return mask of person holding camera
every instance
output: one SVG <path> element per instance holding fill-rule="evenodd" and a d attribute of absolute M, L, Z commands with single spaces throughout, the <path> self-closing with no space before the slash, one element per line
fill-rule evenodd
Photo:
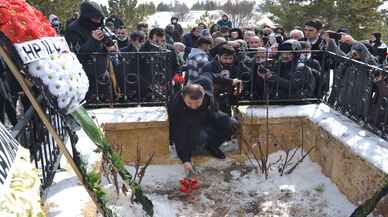
<path fill-rule="evenodd" d="M 301 61 L 300 57 L 302 49 L 300 42 L 292 39 L 289 39 L 281 44 L 279 47 L 280 54 L 279 61 L 275 63 L 272 69 L 267 68 L 264 70 L 257 70 L 258 77 L 264 81 L 263 83 L 268 85 L 268 90 L 271 98 L 282 99 L 298 99 L 308 97 L 312 97 L 314 93 L 316 84 L 316 80 L 312 73 L 311 68 L 307 66 Z"/>
<path fill-rule="evenodd" d="M 231 105 L 236 96 L 240 95 L 242 91 L 243 85 L 242 81 L 239 79 L 241 74 L 241 69 L 238 64 L 235 64 L 236 58 L 236 53 L 234 48 L 228 44 L 224 44 L 219 48 L 218 53 L 215 59 L 204 66 L 202 70 L 201 75 L 207 76 L 213 81 L 215 88 L 215 100 L 218 106 L 221 111 L 230 115 L 231 113 Z"/>
<path fill-rule="evenodd" d="M 99 5 L 94 2 L 82 2 L 80 6 L 80 17 L 69 25 L 67 30 L 65 33 L 65 37 L 72 51 L 76 53 L 88 76 L 90 87 L 86 98 L 88 102 L 96 98 L 97 88 L 97 80 L 110 80 L 106 78 L 108 66 L 107 55 L 96 55 L 92 56 L 91 53 L 106 54 L 110 52 L 116 52 L 118 51 L 117 47 L 112 39 L 111 34 L 104 30 L 103 23 L 104 15 Z M 105 95 L 107 91 L 103 91 L 101 94 Z"/>

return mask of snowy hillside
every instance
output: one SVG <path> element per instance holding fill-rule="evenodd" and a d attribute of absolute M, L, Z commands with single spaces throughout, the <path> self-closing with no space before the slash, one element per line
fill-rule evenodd
<path fill-rule="evenodd" d="M 150 27 L 161 27 L 163 28 L 169 24 L 171 17 L 175 14 L 172 12 L 156 12 L 156 13 L 146 18 L 146 21 Z M 207 12 L 203 10 L 201 11 L 190 11 L 185 18 L 185 20 L 180 22 L 183 28 L 188 28 L 196 25 L 199 21 L 201 16 Z M 266 24 L 272 26 L 274 25 L 274 22 L 270 20 L 267 16 L 259 13 L 254 13 L 254 14 L 249 21 L 249 26 L 257 26 Z M 207 11 L 212 22 L 216 23 L 221 17 L 224 12 L 221 10 L 215 10 L 211 11 Z"/>

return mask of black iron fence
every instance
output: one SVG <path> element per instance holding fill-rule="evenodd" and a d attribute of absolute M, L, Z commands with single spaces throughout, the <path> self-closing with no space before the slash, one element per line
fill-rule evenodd
<path fill-rule="evenodd" d="M 170 51 L 161 51 L 159 52 L 134 52 L 111 54 L 100 54 L 96 53 L 88 54 L 78 54 L 79 57 L 89 78 L 90 86 L 86 101 L 89 107 L 120 106 L 155 105 L 163 105 L 171 95 L 172 88 L 170 80 L 177 70 L 176 59 Z"/>
<path fill-rule="evenodd" d="M 331 53 L 327 53 L 327 58 L 330 63 L 332 63 L 332 82 L 330 94 L 325 102 L 329 105 L 355 121 L 379 135 L 385 138 L 388 138 L 388 72 L 376 67 L 351 59 Z"/>
<path fill-rule="evenodd" d="M 89 78 L 90 87 L 86 101 L 87 107 L 118 107 L 146 105 L 165 105 L 170 98 L 179 88 L 174 87 L 173 77 L 179 72 L 184 71 L 185 67 L 178 68 L 176 56 L 169 51 L 161 51 L 159 52 L 130 52 L 115 54 L 104 54 L 98 53 L 82 54 L 78 54 L 79 57 Z M 295 62 L 292 70 L 299 70 L 290 78 L 285 76 L 279 60 L 279 52 L 263 52 L 258 56 L 258 52 L 248 51 L 238 53 L 236 63 L 230 70 L 238 69 L 238 73 L 229 72 L 223 71 L 231 78 L 238 78 L 242 80 L 244 84 L 243 93 L 236 98 L 231 96 L 232 90 L 222 90 L 219 94 L 235 99 L 229 100 L 234 103 L 239 102 L 244 104 L 255 103 L 257 104 L 266 102 L 267 98 L 274 102 L 303 101 L 313 101 L 318 99 L 317 89 L 321 78 L 318 69 L 311 70 L 306 68 L 298 68 L 298 64 Z M 264 58 L 264 61 L 258 62 L 256 56 Z M 300 52 L 301 55 L 306 52 Z"/>
<path fill-rule="evenodd" d="M 232 76 L 243 80 L 244 86 L 242 94 L 238 97 L 230 95 L 233 99 L 229 103 L 250 104 L 278 103 L 289 104 L 319 102 L 324 102 L 345 115 L 384 138 L 388 138 L 388 73 L 382 69 L 328 52 L 317 52 L 313 53 L 316 59 L 320 59 L 320 66 L 318 67 L 306 62 L 307 67 L 302 66 L 297 62 L 284 68 L 279 64 L 279 53 L 251 53 L 247 52 L 246 56 L 252 55 L 250 59 L 239 59 L 240 74 Z M 170 53 L 171 52 L 126 53 L 114 55 L 90 54 L 81 59 L 88 74 L 91 83 L 86 105 L 93 107 L 152 105 L 165 105 L 175 91 L 171 80 L 178 71 Z M 60 161 L 60 152 L 55 142 L 31 107 L 26 110 L 13 129 L 13 135 L 19 140 L 21 144 L 29 149 L 37 168 L 41 169 L 43 190 L 51 184 Z M 51 122 L 63 140 L 71 139 L 73 155 L 76 162 L 79 156 L 75 147 L 76 136 L 67 129 L 60 115 L 54 111 L 43 98 L 39 96 L 39 101 L 44 108 Z M 291 69 L 288 74 L 284 72 Z"/>
<path fill-rule="evenodd" d="M 295 55 L 299 56 L 300 61 L 287 64 L 281 63 L 281 54 L 290 52 L 242 51 L 236 55 L 237 60 L 235 65 L 229 69 L 220 72 L 232 78 L 238 78 L 242 80 L 244 85 L 241 95 L 235 96 L 232 90 L 216 90 L 216 97 L 221 104 L 300 104 L 324 102 L 383 137 L 387 135 L 387 109 L 388 102 L 387 73 L 382 69 L 372 66 L 326 51 L 306 51 L 292 52 Z M 86 105 L 93 107 L 151 105 L 165 105 L 176 90 L 172 84 L 173 76 L 182 71 L 176 67 L 174 56 L 168 51 L 162 52 L 139 52 L 103 55 L 99 54 L 82 54 L 80 58 L 83 62 L 85 69 L 90 77 L 91 88 Z M 99 59 L 103 56 L 106 63 L 105 71 Z M 236 69 L 239 73 L 233 73 Z"/>
<path fill-rule="evenodd" d="M 50 186 L 54 178 L 56 172 L 60 165 L 61 154 L 57 145 L 52 136 L 51 136 L 46 128 L 31 106 L 25 109 L 23 116 L 19 117 L 17 123 L 12 130 L 13 136 L 19 141 L 21 145 L 30 150 L 31 158 L 40 172 L 42 184 L 42 190 L 44 190 Z M 69 138 L 69 134 L 61 117 L 55 110 L 51 108 L 41 95 L 38 99 L 39 102 L 59 136 L 65 141 Z M 72 148 L 76 148 L 73 145 L 72 143 Z M 28 106 L 27 102 L 25 106 Z"/>

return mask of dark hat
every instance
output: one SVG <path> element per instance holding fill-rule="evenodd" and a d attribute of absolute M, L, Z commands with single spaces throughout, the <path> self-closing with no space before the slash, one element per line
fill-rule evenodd
<path fill-rule="evenodd" d="M 345 27 L 342 27 L 338 29 L 337 32 L 338 33 L 343 33 L 350 34 L 350 30 L 349 29 Z"/>
<path fill-rule="evenodd" d="M 200 75 L 188 82 L 190 84 L 197 84 L 201 85 L 204 89 L 206 94 L 211 97 L 213 96 L 213 93 L 214 89 L 212 80 L 208 77 L 204 75 Z"/>
<path fill-rule="evenodd" d="M 220 56 L 225 54 L 228 55 L 234 55 L 236 51 L 235 50 L 232 46 L 226 43 L 219 47 L 218 51 L 218 55 L 220 55 Z"/>
<path fill-rule="evenodd" d="M 305 26 L 310 26 L 317 29 L 318 30 L 322 29 L 323 25 L 324 24 L 320 23 L 322 22 L 316 19 L 308 21 L 305 23 Z"/>
<path fill-rule="evenodd" d="M 278 48 L 279 51 L 298 51 L 302 49 L 302 47 L 299 41 L 292 39 L 288 39 L 290 40 L 287 40 L 280 44 Z"/>
<path fill-rule="evenodd" d="M 101 8 L 97 3 L 93 2 L 92 2 L 84 1 L 86 2 L 82 2 L 80 6 L 80 17 L 89 18 L 103 18 L 104 16 L 103 12 Z"/>

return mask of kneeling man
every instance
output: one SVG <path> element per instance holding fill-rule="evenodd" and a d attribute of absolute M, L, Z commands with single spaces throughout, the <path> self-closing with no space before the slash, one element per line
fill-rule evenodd
<path fill-rule="evenodd" d="M 187 85 L 174 97 L 169 105 L 169 113 L 171 133 L 171 137 L 172 141 L 175 145 L 178 156 L 183 163 L 186 172 L 193 172 L 191 160 L 192 155 L 195 150 L 204 145 L 210 154 L 220 159 L 224 159 L 225 155 L 219 148 L 223 142 L 229 140 L 237 127 L 237 122 L 226 114 L 215 109 L 213 97 L 213 85 L 211 80 L 207 77 L 203 76 L 199 76 L 198 78 Z"/>

